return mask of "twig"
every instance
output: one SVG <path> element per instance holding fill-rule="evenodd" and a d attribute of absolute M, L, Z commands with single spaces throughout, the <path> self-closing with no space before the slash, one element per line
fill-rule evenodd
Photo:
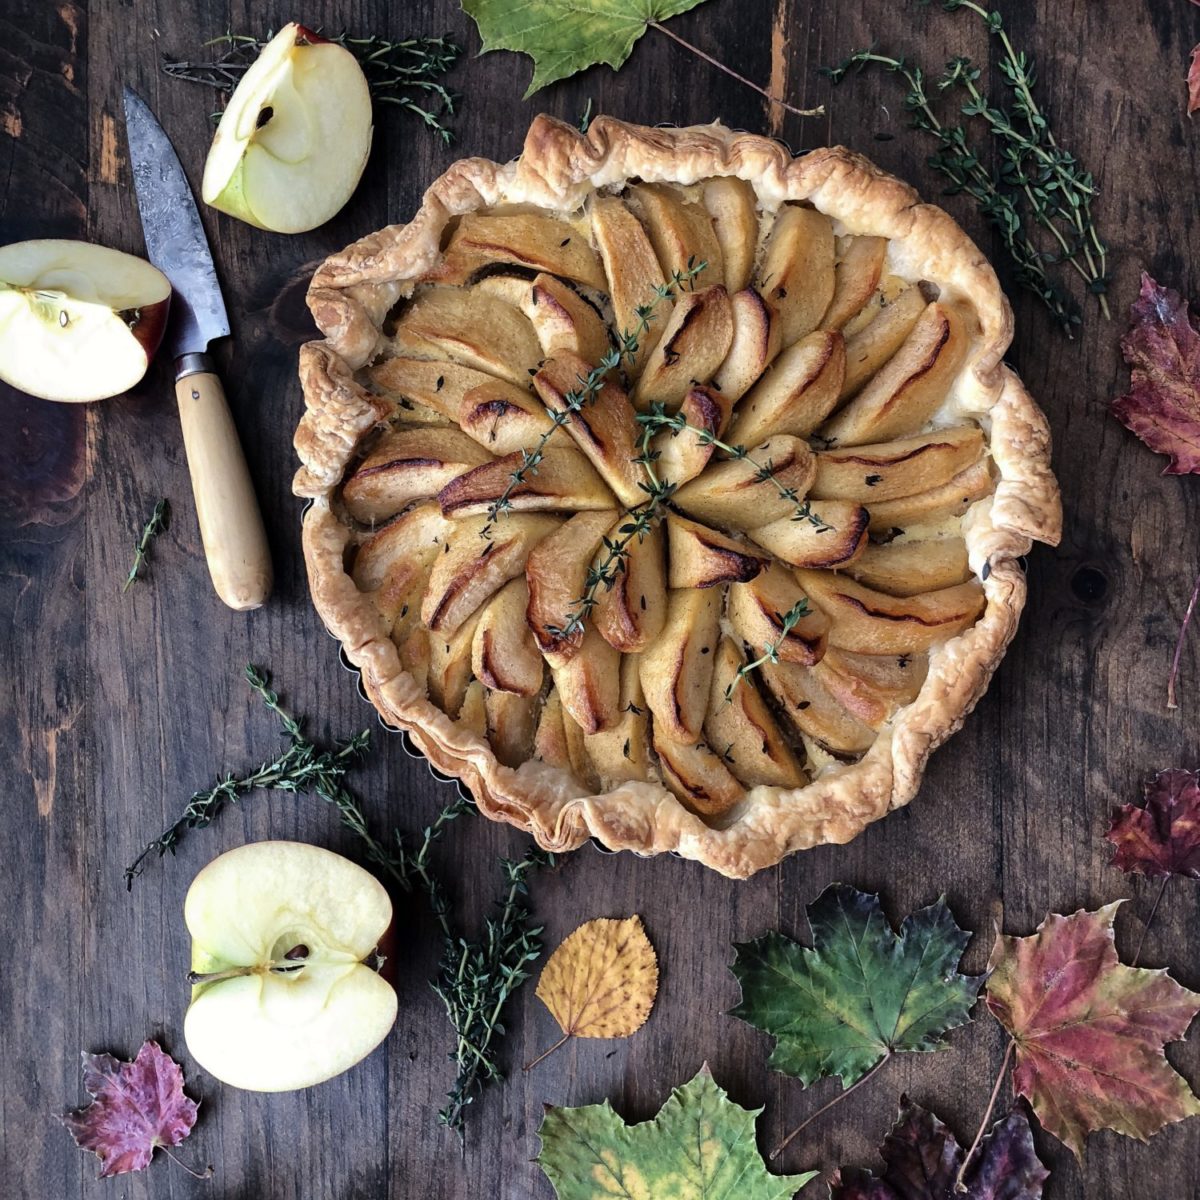
<path fill-rule="evenodd" d="M 1016 1043 L 1010 1039 L 985 1112 L 979 1128 L 971 1145 L 963 1159 L 955 1181 L 954 1191 L 959 1193 L 966 1192 L 964 1180 L 969 1165 L 987 1129 L 997 1101 Z"/>
<path fill-rule="evenodd" d="M 776 1159 L 797 1135 L 820 1116 L 843 1101 L 880 1071 L 892 1056 L 890 1050 L 875 1066 L 853 1084 L 843 1090 L 792 1130 L 769 1154 L 770 1161 Z"/>
<path fill-rule="evenodd" d="M 134 560 L 121 589 L 123 593 L 138 579 L 141 568 L 147 561 L 151 542 L 157 536 L 168 529 L 170 518 L 170 507 L 167 499 L 160 499 L 155 505 L 153 512 L 143 529 L 134 551 Z"/>
<path fill-rule="evenodd" d="M 1200 574 L 1198 574 L 1195 583 L 1181 626 L 1168 679 L 1167 704 L 1167 709 L 1177 709 L 1176 684 L 1187 633 L 1190 623 L 1200 595 Z"/>
<path fill-rule="evenodd" d="M 1146 937 L 1155 918 L 1171 876 L 1167 875 L 1163 877 L 1149 915 L 1143 926 L 1135 952 L 1130 965 L 1136 967 L 1139 961 Z"/>

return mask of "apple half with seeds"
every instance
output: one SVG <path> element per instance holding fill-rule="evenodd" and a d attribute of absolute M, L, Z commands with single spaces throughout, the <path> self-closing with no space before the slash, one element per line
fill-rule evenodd
<path fill-rule="evenodd" d="M 294 22 L 285 26 L 265 47 L 238 84 L 225 109 L 205 165 L 201 193 L 206 204 L 257 227 L 279 233 L 298 233 L 312 229 L 331 219 L 349 200 L 364 170 L 372 141 L 372 110 L 368 84 L 359 63 L 349 51 Z"/>
<path fill-rule="evenodd" d="M 172 285 L 164 274 L 141 258 L 95 244 L 72 240 L 42 239 L 0 246 L 0 379 L 33 396 L 61 402 L 91 402 L 123 393 L 137 384 L 144 375 L 165 331 Z"/>
<path fill-rule="evenodd" d="M 384 887 L 366 871 L 340 855 L 312 845 L 282 840 L 247 844 L 219 856 L 199 872 L 186 895 L 183 914 L 192 939 L 192 999 L 183 1025 L 188 1049 L 201 1066 L 223 1082 L 250 1091 L 277 1092 L 307 1087 L 338 1075 L 363 1059 L 383 1041 L 397 1019 L 397 995 L 375 968 L 377 947 L 392 923 L 392 904 Z"/>

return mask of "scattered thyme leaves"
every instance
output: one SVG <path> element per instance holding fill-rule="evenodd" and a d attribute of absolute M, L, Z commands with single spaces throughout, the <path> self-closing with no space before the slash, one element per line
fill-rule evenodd
<path fill-rule="evenodd" d="M 143 529 L 134 551 L 134 561 L 122 586 L 122 592 L 127 591 L 131 585 L 139 579 L 141 570 L 148 559 L 150 545 L 154 538 L 168 529 L 170 520 L 170 507 L 167 499 L 160 499 L 156 504 L 150 517 Z"/>

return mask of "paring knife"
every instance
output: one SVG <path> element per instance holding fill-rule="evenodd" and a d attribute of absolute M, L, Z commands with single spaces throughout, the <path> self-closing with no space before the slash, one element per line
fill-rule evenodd
<path fill-rule="evenodd" d="M 217 594 L 230 608 L 245 610 L 260 607 L 269 595 L 273 580 L 271 560 L 261 515 L 241 445 L 223 391 L 207 349 L 211 340 L 229 335 L 230 328 L 206 236 L 187 179 L 171 143 L 149 108 L 133 90 L 124 88 L 124 104 L 130 157 L 148 257 L 169 278 L 174 290 L 167 344 L 176 364 L 176 392 L 200 531 L 212 581 Z"/>

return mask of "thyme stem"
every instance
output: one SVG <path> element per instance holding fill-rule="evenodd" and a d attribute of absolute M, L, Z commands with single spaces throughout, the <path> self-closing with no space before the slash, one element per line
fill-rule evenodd
<path fill-rule="evenodd" d="M 149 519 L 144 526 L 134 551 L 134 561 L 122 586 L 122 592 L 127 591 L 131 585 L 139 579 L 141 570 L 148 558 L 148 554 L 152 540 L 168 528 L 170 519 L 170 507 L 167 499 L 160 499 L 156 504 Z"/>

